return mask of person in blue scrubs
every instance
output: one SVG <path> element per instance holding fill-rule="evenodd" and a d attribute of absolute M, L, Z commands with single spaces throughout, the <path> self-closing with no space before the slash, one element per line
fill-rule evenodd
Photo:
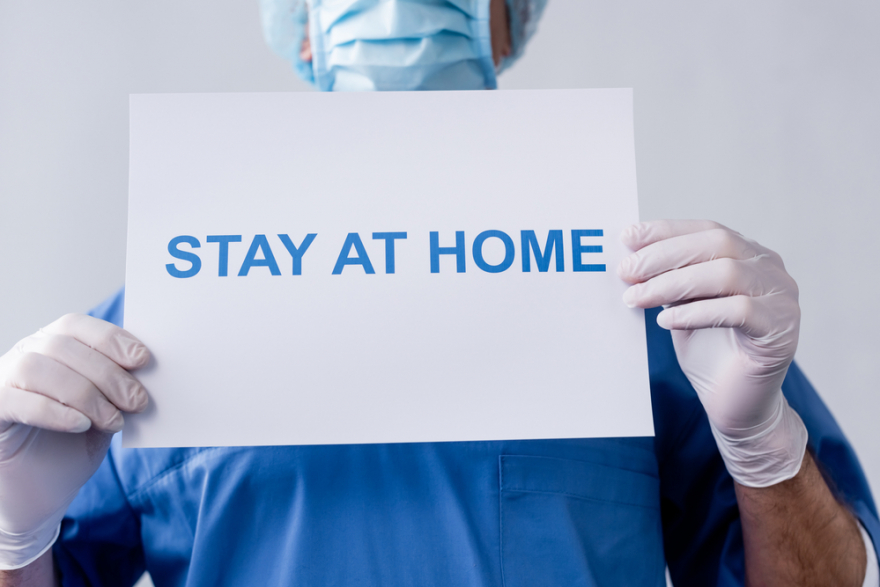
<path fill-rule="evenodd" d="M 123 449 L 111 434 L 122 426 L 121 412 L 145 409 L 145 392 L 126 372 L 146 363 L 149 351 L 122 327 L 124 290 L 84 316 L 65 316 L 0 357 L 0 570 L 0 584 L 131 586 L 146 569 L 157 586 L 237 585 L 320 586 L 663 586 L 666 565 L 676 586 L 737 585 L 872 585 L 880 523 L 863 471 L 843 433 L 792 358 L 797 340 L 797 290 L 775 253 L 715 223 L 662 221 L 634 226 L 622 237 L 635 252 L 618 270 L 631 287 L 622 303 L 645 308 L 655 437 L 368 445 Z M 527 0 L 346 1 L 278 2 L 264 1 L 267 35 L 275 46 L 283 45 L 299 71 L 323 90 L 494 88 L 496 73 L 521 53 L 540 13 L 541 3 Z"/>

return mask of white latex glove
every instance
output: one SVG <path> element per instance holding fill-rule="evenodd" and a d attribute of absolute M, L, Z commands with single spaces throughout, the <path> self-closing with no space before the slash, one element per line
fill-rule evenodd
<path fill-rule="evenodd" d="M 732 476 L 739 484 L 763 488 L 794 477 L 801 467 L 808 434 L 799 416 L 788 406 L 780 387 L 797 348 L 800 317 L 797 285 L 787 273 L 778 254 L 713 221 L 674 220 L 639 223 L 625 230 L 620 239 L 635 252 L 621 262 L 618 271 L 621 278 L 632 285 L 624 294 L 624 302 L 631 307 L 665 307 L 656 320 L 661 327 L 671 330 L 674 346 L 681 367 L 700 397 L 709 419 L 720 452 Z"/>
<path fill-rule="evenodd" d="M 125 370 L 144 366 L 150 357 L 147 348 L 129 333 L 107 322 L 86 315 L 67 315 L 19 343 L 0 359 L 0 570 L 20 569 L 40 557 L 56 540 L 64 513 L 82 485 L 92 476 L 104 458 L 113 433 L 123 429 L 123 417 L 120 411 L 140 411 L 146 407 L 148 399 L 145 389 Z"/>

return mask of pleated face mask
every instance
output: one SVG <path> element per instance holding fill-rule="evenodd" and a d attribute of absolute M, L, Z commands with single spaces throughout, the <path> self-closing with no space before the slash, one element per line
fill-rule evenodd
<path fill-rule="evenodd" d="M 502 58 L 497 70 L 493 63 L 490 33 L 489 0 L 261 0 L 263 28 L 267 42 L 277 52 L 292 62 L 298 74 L 322 90 L 424 90 L 493 89 L 497 86 L 496 73 L 504 70 L 522 55 L 525 45 L 534 32 L 547 0 L 506 0 L 511 41 L 510 53 Z M 301 50 L 307 27 L 311 50 L 311 61 L 303 61 Z"/>
<path fill-rule="evenodd" d="M 312 52 L 312 66 L 315 82 L 319 89 L 328 91 L 467 89 L 492 89 L 496 87 L 495 68 L 493 64 L 489 24 L 489 0 L 308 0 L 309 34 Z"/>

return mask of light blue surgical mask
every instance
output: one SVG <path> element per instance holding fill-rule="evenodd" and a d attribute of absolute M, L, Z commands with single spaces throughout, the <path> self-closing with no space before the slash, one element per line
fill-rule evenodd
<path fill-rule="evenodd" d="M 324 90 L 485 89 L 496 87 L 496 71 L 492 59 L 489 23 L 489 0 L 308 0 L 289 0 L 261 0 L 263 30 L 268 44 L 278 53 L 291 61 L 300 77 Z M 511 53 L 502 59 L 497 72 L 503 71 L 522 55 L 525 45 L 534 33 L 547 0 L 507 0 L 511 40 Z M 303 62 L 299 52 L 308 26 L 313 62 Z"/>
<path fill-rule="evenodd" d="M 314 78 L 319 89 L 327 91 L 466 89 L 493 89 L 497 86 L 491 48 L 488 0 L 308 0 L 310 37 Z"/>

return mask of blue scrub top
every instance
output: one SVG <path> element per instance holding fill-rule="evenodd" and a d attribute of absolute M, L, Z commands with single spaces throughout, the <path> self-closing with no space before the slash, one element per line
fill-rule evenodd
<path fill-rule="evenodd" d="M 664 586 L 664 566 L 668 564 L 675 586 L 744 585 L 743 544 L 733 484 L 719 455 L 702 406 L 678 364 L 669 333 L 656 325 L 657 310 L 646 313 L 649 364 L 656 437 L 364 445 L 145 449 L 122 449 L 116 438 L 102 465 L 69 508 L 54 553 L 65 585 L 131 586 L 146 568 L 157 586 L 360 586 L 407 587 Z M 841 500 L 850 505 L 877 544 L 880 532 L 876 509 L 856 456 L 829 412 L 797 366 L 792 364 L 782 389 L 809 429 L 810 447 Z M 122 325 L 123 291 L 93 311 L 91 315 Z"/>

